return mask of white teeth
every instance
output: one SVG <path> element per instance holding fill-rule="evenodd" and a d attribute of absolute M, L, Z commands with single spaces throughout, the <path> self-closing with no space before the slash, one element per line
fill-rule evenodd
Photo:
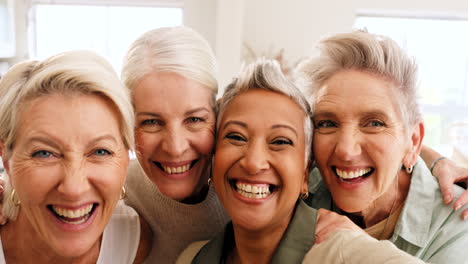
<path fill-rule="evenodd" d="M 271 193 L 268 186 L 264 186 L 252 185 L 244 183 L 241 183 L 237 182 L 236 185 L 237 192 L 243 196 L 248 198 L 259 199 L 266 197 L 271 194 Z M 261 184 L 264 185 L 266 184 Z"/>
<path fill-rule="evenodd" d="M 170 174 L 183 173 L 189 170 L 190 168 L 190 164 L 187 164 L 187 165 L 176 167 L 170 167 L 162 165 L 163 168 L 165 172 Z"/>
<path fill-rule="evenodd" d="M 69 219 L 74 219 L 81 218 L 81 219 L 74 221 L 64 220 L 66 219 L 61 218 L 60 220 L 70 224 L 80 224 L 84 222 L 88 219 L 90 213 L 93 207 L 93 203 L 83 208 L 76 210 L 72 210 L 59 207 L 55 206 L 52 206 L 53 211 L 60 216 L 65 217 Z"/>
<path fill-rule="evenodd" d="M 336 168 L 336 172 L 339 177 L 346 179 L 351 179 L 359 177 L 371 171 L 371 168 L 367 168 L 354 171 L 346 171 Z"/>

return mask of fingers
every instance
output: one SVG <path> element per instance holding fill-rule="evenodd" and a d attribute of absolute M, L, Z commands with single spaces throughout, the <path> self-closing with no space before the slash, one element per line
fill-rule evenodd
<path fill-rule="evenodd" d="M 455 202 L 453 206 L 455 210 L 458 210 L 464 206 L 468 204 L 468 190 L 466 190 Z M 463 213 L 462 212 L 462 217 L 464 220 L 468 220 L 468 209 L 465 209 Z"/>
<path fill-rule="evenodd" d="M 448 175 L 447 171 L 442 171 L 438 178 L 444 203 L 446 204 L 450 204 L 453 200 L 453 179 Z"/>

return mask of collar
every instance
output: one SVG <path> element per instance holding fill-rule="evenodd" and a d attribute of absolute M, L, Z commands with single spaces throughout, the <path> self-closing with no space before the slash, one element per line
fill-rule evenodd
<path fill-rule="evenodd" d="M 307 206 L 302 200 L 298 200 L 293 217 L 292 218 L 285 233 L 282 238 L 278 247 L 272 259 L 271 263 L 301 263 L 305 255 L 310 249 L 314 243 L 315 237 L 315 230 L 317 215 L 317 211 Z M 224 263 L 227 256 L 234 246 L 235 242 L 232 221 L 226 227 L 224 231 L 220 233 L 203 247 L 196 256 L 192 262 L 193 263 Z"/>
<path fill-rule="evenodd" d="M 403 208 L 393 234 L 389 240 L 395 242 L 399 236 L 411 243 L 419 247 L 425 247 L 428 242 L 430 234 L 430 229 L 432 218 L 435 208 L 434 204 L 436 199 L 440 199 L 439 186 L 435 177 L 434 178 L 420 157 L 418 158 L 413 170 L 409 191 Z M 438 213 L 446 214 L 450 213 L 448 209 L 447 212 L 440 212 Z"/>

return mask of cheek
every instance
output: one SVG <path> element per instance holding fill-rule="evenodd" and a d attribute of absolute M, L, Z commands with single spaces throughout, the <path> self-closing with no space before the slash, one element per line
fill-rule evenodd
<path fill-rule="evenodd" d="M 135 133 L 136 147 L 137 152 L 141 154 L 144 158 L 149 158 L 155 150 L 157 147 L 160 141 L 158 134 L 154 133 L 149 133 L 141 131 L 136 131 Z"/>
<path fill-rule="evenodd" d="M 213 151 L 214 145 L 214 135 L 212 131 L 207 129 L 207 130 L 196 133 L 192 141 L 192 145 L 198 153 L 202 154 L 203 155 L 211 155 Z"/>

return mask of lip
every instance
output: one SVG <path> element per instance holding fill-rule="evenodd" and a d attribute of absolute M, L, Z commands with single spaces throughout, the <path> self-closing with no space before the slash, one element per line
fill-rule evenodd
<path fill-rule="evenodd" d="M 95 204 L 92 213 L 86 221 L 80 224 L 75 224 L 77 225 L 66 223 L 58 219 L 58 217 L 48 208 L 46 208 L 46 209 L 54 224 L 56 226 L 60 229 L 67 232 L 72 232 L 83 231 L 83 230 L 88 228 L 94 221 L 97 216 L 97 214 L 101 212 L 101 207 L 103 206 L 99 203 L 93 203 L 91 204 Z M 69 209 L 78 209 L 89 205 L 91 203 L 86 203 L 88 204 L 78 206 L 74 206 L 60 205 L 54 204 L 54 205 Z"/>
<path fill-rule="evenodd" d="M 200 166 L 200 162 L 199 158 L 194 160 L 177 162 L 166 162 L 154 161 L 150 161 L 153 167 L 155 167 L 158 172 L 165 177 L 170 179 L 177 180 L 181 180 L 187 178 L 191 176 L 193 171 Z M 173 174 L 165 172 L 164 170 L 159 167 L 156 163 L 160 163 L 162 165 L 172 167 L 177 167 L 182 166 L 195 162 L 191 167 L 190 169 L 182 173 L 173 173 Z"/>

